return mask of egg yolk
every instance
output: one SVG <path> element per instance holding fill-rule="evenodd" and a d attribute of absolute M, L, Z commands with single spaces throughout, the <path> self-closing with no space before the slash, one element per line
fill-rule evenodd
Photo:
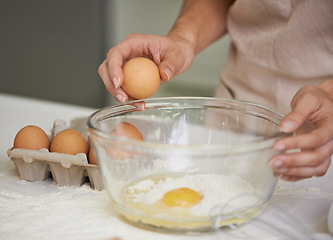
<path fill-rule="evenodd" d="M 163 203 L 170 207 L 182 207 L 186 208 L 191 207 L 197 204 L 201 201 L 202 197 L 199 193 L 189 188 L 185 187 L 184 188 L 180 188 L 172 190 L 166 193 L 162 199 Z"/>

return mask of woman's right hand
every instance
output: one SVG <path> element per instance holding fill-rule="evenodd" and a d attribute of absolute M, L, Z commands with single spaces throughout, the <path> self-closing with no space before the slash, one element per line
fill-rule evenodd
<path fill-rule="evenodd" d="M 127 38 L 110 49 L 105 60 L 99 67 L 98 72 L 104 83 L 106 88 L 115 98 L 118 102 L 125 102 L 132 99 L 123 91 L 121 87 L 124 80 L 122 68 L 125 63 L 131 59 L 137 57 L 145 57 L 154 61 L 159 69 L 161 79 L 161 83 L 171 80 L 176 75 L 183 73 L 189 68 L 193 61 L 194 55 L 194 46 L 185 39 L 179 37 L 139 34 L 129 34 Z"/>

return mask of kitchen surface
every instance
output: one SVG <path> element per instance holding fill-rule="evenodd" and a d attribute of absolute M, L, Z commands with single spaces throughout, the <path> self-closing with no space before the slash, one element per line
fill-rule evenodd
<path fill-rule="evenodd" d="M 332 167 L 324 177 L 311 179 L 293 183 L 280 181 L 269 203 L 260 215 L 253 220 L 238 227 L 232 226 L 228 228 L 219 229 L 214 232 L 196 235 L 172 234 L 159 233 L 138 228 L 131 225 L 116 216 L 106 190 L 93 190 L 88 181 L 79 187 L 59 186 L 50 177 L 43 181 L 32 182 L 20 180 L 13 163 L 8 157 L 6 153 L 12 146 L 15 135 L 22 127 L 31 124 L 38 125 L 47 132 L 52 128 L 54 120 L 61 119 L 69 122 L 79 122 L 84 126 L 85 118 L 93 113 L 96 109 L 36 99 L 1 93 L 0 98 L 1 123 L 0 158 L 0 239 L 111 239 L 116 236 L 124 240 L 139 239 L 205 239 L 209 240 L 222 239 L 319 239 L 333 239 L 328 230 L 328 214 L 333 198 L 333 187 L 331 183 L 333 175 Z"/>

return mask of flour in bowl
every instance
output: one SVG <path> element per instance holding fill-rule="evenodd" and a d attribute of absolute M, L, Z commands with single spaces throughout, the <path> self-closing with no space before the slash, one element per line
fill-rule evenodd
<path fill-rule="evenodd" d="M 258 197 L 256 194 L 256 189 L 247 182 L 236 175 L 230 175 L 208 174 L 202 173 L 200 174 L 186 174 L 182 176 L 166 177 L 159 177 L 155 176 L 148 179 L 142 179 L 134 183 L 127 186 L 123 192 L 125 201 L 130 207 L 134 207 L 143 210 L 149 208 L 149 214 L 151 214 L 154 208 L 156 214 L 173 214 L 166 206 L 160 203 L 166 193 L 175 189 L 184 188 L 191 189 L 202 196 L 202 200 L 187 210 L 193 216 L 209 216 L 241 210 L 254 207 L 258 202 Z M 186 210 L 181 209 L 181 212 L 186 212 Z M 177 212 L 177 216 L 179 217 L 179 212 Z M 186 200 L 186 197 L 182 196 Z"/>

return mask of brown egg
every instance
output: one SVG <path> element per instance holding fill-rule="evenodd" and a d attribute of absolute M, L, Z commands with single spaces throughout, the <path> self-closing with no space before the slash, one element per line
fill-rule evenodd
<path fill-rule="evenodd" d="M 45 148 L 49 149 L 50 145 L 50 143 L 49 139 L 47 135 L 40 127 L 32 125 L 30 125 L 23 128 L 19 131 L 15 137 L 13 146 L 14 148 L 18 148 L 34 150 L 38 150 L 44 148 Z"/>
<path fill-rule="evenodd" d="M 156 64 L 152 61 L 146 58 L 138 57 L 139 58 L 134 58 L 125 63 L 123 68 L 124 80 L 122 88 L 129 96 L 135 99 L 142 99 L 147 98 L 153 95 L 158 89 L 160 85 L 160 79 L 159 70 Z"/>
<path fill-rule="evenodd" d="M 92 144 L 91 143 L 88 157 L 88 161 L 91 165 L 92 164 L 98 165 L 98 164 L 95 154 L 94 148 Z"/>
<path fill-rule="evenodd" d="M 120 122 L 114 129 L 110 134 L 113 135 L 121 136 L 140 141 L 144 141 L 144 139 L 141 133 L 133 124 L 126 122 Z M 111 148 L 107 149 L 107 151 L 112 158 L 118 159 L 122 160 L 131 158 L 132 156 L 131 154 L 125 151 L 120 150 Z"/>
<path fill-rule="evenodd" d="M 140 131 L 132 124 L 127 122 L 121 122 L 115 127 L 112 134 L 114 134 L 118 136 L 123 136 L 128 138 L 137 140 L 142 141 L 144 140 L 142 135 Z"/>
<path fill-rule="evenodd" d="M 67 129 L 58 133 L 54 138 L 51 143 L 50 150 L 51 152 L 55 152 L 68 154 L 75 155 L 79 153 L 84 153 L 88 155 L 88 145 L 85 139 L 80 132 L 77 131 L 72 129 Z"/>

